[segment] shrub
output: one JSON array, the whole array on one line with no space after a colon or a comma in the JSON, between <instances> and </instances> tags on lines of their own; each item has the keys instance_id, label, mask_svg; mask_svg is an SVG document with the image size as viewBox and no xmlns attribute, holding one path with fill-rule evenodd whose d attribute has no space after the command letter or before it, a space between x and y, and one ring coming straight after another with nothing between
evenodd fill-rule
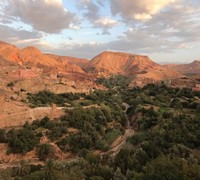
<instances>
[{"instance_id":1,"label":"shrub","mask_svg":"<svg viewBox=\"0 0 200 180\"><path fill-rule=\"evenodd\" d=\"M30 151L38 144L38 140L34 134L34 133L31 129L25 128L18 130L12 130L8 133L9 135L8 142L10 149L11 152L14 153L26 153Z\"/></svg>"},{"instance_id":2,"label":"shrub","mask_svg":"<svg viewBox=\"0 0 200 180\"><path fill-rule=\"evenodd\" d=\"M39 145L37 149L37 153L39 158L39 160L44 161L48 158L52 158L53 154L53 150L50 144L41 144L43 145Z\"/></svg>"},{"instance_id":3,"label":"shrub","mask_svg":"<svg viewBox=\"0 0 200 180\"><path fill-rule=\"evenodd\" d=\"M109 131L108 131L105 136L105 139L108 144L112 144L115 140L117 137L121 135L121 132L117 129L113 129Z\"/></svg>"},{"instance_id":4,"label":"shrub","mask_svg":"<svg viewBox=\"0 0 200 180\"><path fill-rule=\"evenodd\" d=\"M11 89L14 85L14 82L9 82L7 85L7 87L11 87Z\"/></svg>"}]
</instances>

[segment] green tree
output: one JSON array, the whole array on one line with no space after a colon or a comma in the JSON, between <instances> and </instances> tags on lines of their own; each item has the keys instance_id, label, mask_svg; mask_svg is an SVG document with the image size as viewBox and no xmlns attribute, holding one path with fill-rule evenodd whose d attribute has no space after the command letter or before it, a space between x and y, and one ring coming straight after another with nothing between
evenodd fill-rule
<instances>
[{"instance_id":1,"label":"green tree","mask_svg":"<svg viewBox=\"0 0 200 180\"><path fill-rule=\"evenodd\" d=\"M54 160L50 159L47 159L44 167L45 176L44 179L47 180L52 180L54 175L55 168L56 164Z\"/></svg>"},{"instance_id":2,"label":"green tree","mask_svg":"<svg viewBox=\"0 0 200 180\"><path fill-rule=\"evenodd\" d=\"M38 143L38 139L37 138L32 130L27 128L22 128L24 129L15 130L11 130L8 134L9 137L8 138L9 147L11 148L11 152L16 153L23 153L23 154L28 152L32 150Z\"/></svg>"},{"instance_id":3,"label":"green tree","mask_svg":"<svg viewBox=\"0 0 200 180\"><path fill-rule=\"evenodd\" d=\"M18 175L20 176L24 176L29 174L31 169L28 161L24 160L22 160L19 162L18 171Z\"/></svg>"},{"instance_id":4,"label":"green tree","mask_svg":"<svg viewBox=\"0 0 200 180\"><path fill-rule=\"evenodd\" d=\"M43 145L39 145L37 149L37 153L40 161L41 160L43 161L46 160L48 158L53 158L53 150L51 145L49 144L41 144Z\"/></svg>"}]
</instances>

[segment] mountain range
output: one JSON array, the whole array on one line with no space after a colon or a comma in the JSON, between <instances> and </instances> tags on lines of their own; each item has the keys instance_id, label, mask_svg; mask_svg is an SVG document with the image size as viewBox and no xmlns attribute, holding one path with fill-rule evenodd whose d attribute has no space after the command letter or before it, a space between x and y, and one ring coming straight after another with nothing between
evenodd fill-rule
<instances>
[{"instance_id":1,"label":"mountain range","mask_svg":"<svg viewBox=\"0 0 200 180\"><path fill-rule=\"evenodd\" d=\"M165 81L171 85L177 87L193 87L200 82L200 77L193 77L189 78L183 73L200 73L199 69L200 65L199 61L194 61L193 63L185 65L166 65L164 66L156 63L147 56L118 52L106 51L99 54L90 60L80 58L50 54L45 54L35 47L32 46L21 49L11 44L0 41L0 102L2 106L0 109L1 118L4 125L7 121L7 117L11 114L15 113L19 113L19 116L13 115L11 121L9 121L10 125L21 123L22 117L21 112L26 112L26 119L30 119L31 114L29 114L29 110L31 109L26 102L27 96L30 92L34 94L40 91L46 90L57 94L61 94L70 92L75 93L89 93L96 89L105 89L106 87L98 83L97 82L98 78L107 77L114 75L121 75L128 76L131 80L130 86L142 86L148 83L152 83L161 81Z\"/></svg>"},{"instance_id":2,"label":"mountain range","mask_svg":"<svg viewBox=\"0 0 200 180\"><path fill-rule=\"evenodd\" d=\"M200 74L200 60L196 60L191 63L187 64L171 64L165 65L163 66L174 70L184 74Z\"/></svg>"},{"instance_id":3,"label":"mountain range","mask_svg":"<svg viewBox=\"0 0 200 180\"><path fill-rule=\"evenodd\" d=\"M72 73L87 74L95 77L104 76L114 75L118 74L130 76L135 80L143 80L148 79L154 81L173 79L181 77L185 73L200 73L200 61L194 61L193 63L180 65L168 64L170 65L161 65L156 63L147 56L138 55L119 52L106 51L99 54L90 60L82 58L78 58L66 56L62 56L51 54L44 54L38 49L32 46L20 49L13 45L0 41L0 65L2 66L10 64L17 66L30 67L35 67L39 68L43 70L43 72L50 73Z\"/></svg>"}]
</instances>

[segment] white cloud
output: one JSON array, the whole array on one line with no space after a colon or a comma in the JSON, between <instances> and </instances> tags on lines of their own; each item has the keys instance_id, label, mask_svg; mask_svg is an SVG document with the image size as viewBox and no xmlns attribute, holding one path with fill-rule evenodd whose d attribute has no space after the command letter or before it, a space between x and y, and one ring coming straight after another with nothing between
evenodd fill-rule
<instances>
[{"instance_id":1,"label":"white cloud","mask_svg":"<svg viewBox=\"0 0 200 180\"><path fill-rule=\"evenodd\" d=\"M62 0L7 0L7 5L4 10L4 14L6 14L12 17L16 17L23 22L28 24L32 26L33 28L34 29L48 33L57 33L61 32L61 30L68 28L69 28L70 24L74 23L76 19L74 14L71 13L65 9L62 3Z\"/></svg>"},{"instance_id":2,"label":"white cloud","mask_svg":"<svg viewBox=\"0 0 200 180\"><path fill-rule=\"evenodd\" d=\"M168 34L173 33L177 33L181 31L177 29L172 28L174 27L170 27L168 28L163 30L162 32Z\"/></svg>"},{"instance_id":3,"label":"white cloud","mask_svg":"<svg viewBox=\"0 0 200 180\"><path fill-rule=\"evenodd\" d=\"M34 46L38 48L42 51L48 51L53 49L54 47L47 42L43 39L44 37L41 32L35 31L31 31L16 29L14 29L8 26L4 25L0 25L0 40L13 44L19 47L19 48L23 48L29 46Z\"/></svg>"},{"instance_id":4,"label":"white cloud","mask_svg":"<svg viewBox=\"0 0 200 180\"><path fill-rule=\"evenodd\" d=\"M109 30L115 26L119 24L118 23L116 20L112 19L109 17L102 17L94 21L94 27L99 28L103 30L103 34L110 34Z\"/></svg>"},{"instance_id":5,"label":"white cloud","mask_svg":"<svg viewBox=\"0 0 200 180\"><path fill-rule=\"evenodd\" d=\"M32 31L31 33L31 31L16 29L14 29L8 26L4 25L0 25L0 39L4 41L12 43L11 39L17 39L19 41L24 40L35 39L39 39L43 37L44 36L40 33L36 31Z\"/></svg>"},{"instance_id":6,"label":"white cloud","mask_svg":"<svg viewBox=\"0 0 200 180\"><path fill-rule=\"evenodd\" d=\"M102 26L107 27L109 28L114 26L117 25L117 21L108 17L103 17L95 21L95 24L98 25Z\"/></svg>"},{"instance_id":7,"label":"white cloud","mask_svg":"<svg viewBox=\"0 0 200 180\"><path fill-rule=\"evenodd\" d=\"M96 1L88 0L76 0L76 3L77 7L83 15L84 18L91 23L92 27L93 28L97 28L102 30L102 34L110 34L109 30L118 24L117 20L116 20L111 17L105 16L100 13L102 7L103 9L105 1L104 0L95 2Z\"/></svg>"},{"instance_id":8,"label":"white cloud","mask_svg":"<svg viewBox=\"0 0 200 180\"><path fill-rule=\"evenodd\" d=\"M111 1L111 5L112 13L115 14L121 14L121 16L127 19L134 20L146 20L151 19L154 14L158 13L164 8L168 5L176 1L178 0L175 0L135 0L109 0Z\"/></svg>"},{"instance_id":9,"label":"white cloud","mask_svg":"<svg viewBox=\"0 0 200 180\"><path fill-rule=\"evenodd\" d=\"M51 51L52 53L75 56L82 57L92 57L102 51L110 49L120 51L126 51L132 53L167 53L175 52L176 50L185 49L189 50L192 46L197 47L193 44L200 42L199 30L200 28L200 1L196 0L192 1L184 0L74 0L76 3L72 10L76 13L76 16L71 13L64 8L61 0L1 0L7 1L6 12L1 11L1 5L0 3L0 39L23 46L30 45L36 45L44 51ZM50 36L54 38L50 40L48 35L44 38L45 33L38 33L38 30L50 33L56 33L68 27L71 31L63 31L62 36L73 41L68 41L64 38L61 41L60 35ZM26 28L17 29L17 26L23 24L17 23L17 19L32 26L35 31L26 31L21 29L31 29L30 27ZM78 39L75 33L70 32L74 30L81 34L84 40ZM111 36L101 37L99 30L104 34L111 34ZM54 49L45 40L53 43ZM76 22L77 15L82 21ZM58 45L64 42L68 44ZM55 42L57 37L59 42ZM1 26L6 24L9 26ZM11 24L12 21L16 23Z\"/></svg>"}]
</instances>

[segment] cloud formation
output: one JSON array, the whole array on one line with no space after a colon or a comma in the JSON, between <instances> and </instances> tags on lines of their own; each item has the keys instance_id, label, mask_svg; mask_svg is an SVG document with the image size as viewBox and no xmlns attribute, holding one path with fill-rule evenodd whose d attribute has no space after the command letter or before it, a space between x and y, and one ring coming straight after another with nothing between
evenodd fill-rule
<instances>
[{"instance_id":1,"label":"cloud formation","mask_svg":"<svg viewBox=\"0 0 200 180\"><path fill-rule=\"evenodd\" d=\"M101 8L104 8L104 0L98 0L95 2L91 0L80 0L82 1L76 0L76 4L78 8L83 14L84 18L88 21L89 21L93 28L97 28L102 30L102 34L105 35L105 34L109 35L110 34L109 30L118 24L117 20L114 19L114 18L102 15L101 14L100 12Z\"/></svg>"},{"instance_id":2,"label":"cloud formation","mask_svg":"<svg viewBox=\"0 0 200 180\"><path fill-rule=\"evenodd\" d=\"M112 12L114 15L119 14L126 19L131 20L144 20L151 19L153 15L157 13L167 6L168 5L178 0L150 0L152 1L146 0L123 0L124 1L118 0L110 0L111 4L111 8Z\"/></svg>"},{"instance_id":3,"label":"cloud formation","mask_svg":"<svg viewBox=\"0 0 200 180\"><path fill-rule=\"evenodd\" d=\"M75 15L68 11L63 7L62 0L26 0L28 1L22 0L7 0L7 5L4 10L6 15L7 14L11 17L16 17L21 21L32 26L33 28L34 29L48 33L58 33L62 31L64 29L69 28L70 24L75 22L76 18L75 19Z\"/></svg>"},{"instance_id":4,"label":"cloud formation","mask_svg":"<svg viewBox=\"0 0 200 180\"><path fill-rule=\"evenodd\" d=\"M0 25L0 39L7 42L14 43L21 41L30 40L30 39L33 40L39 39L43 37L42 34L36 31L29 31L21 29L15 29L10 27L6 25Z\"/></svg>"},{"instance_id":5,"label":"cloud formation","mask_svg":"<svg viewBox=\"0 0 200 180\"><path fill-rule=\"evenodd\" d=\"M200 38L199 34L200 24L200 0L194 0L129 0L75 0L71 1L53 0L0 0L0 39L7 41L11 43L13 42L24 46L29 44L37 46L46 52L53 52L58 54L92 58L96 54L105 50L127 51L131 53L142 53L146 54L157 53L172 53L178 50L188 49L195 46L195 43L200 45ZM17 28L23 25L24 22L26 27L19 29ZM55 50L48 44L53 43ZM105 34L108 36L103 36Z\"/></svg>"},{"instance_id":6,"label":"cloud formation","mask_svg":"<svg viewBox=\"0 0 200 180\"><path fill-rule=\"evenodd\" d=\"M108 17L102 17L94 21L94 25L95 27L103 29L103 34L111 34L109 33L109 29L110 29L118 24L119 23L115 20Z\"/></svg>"}]
</instances>

